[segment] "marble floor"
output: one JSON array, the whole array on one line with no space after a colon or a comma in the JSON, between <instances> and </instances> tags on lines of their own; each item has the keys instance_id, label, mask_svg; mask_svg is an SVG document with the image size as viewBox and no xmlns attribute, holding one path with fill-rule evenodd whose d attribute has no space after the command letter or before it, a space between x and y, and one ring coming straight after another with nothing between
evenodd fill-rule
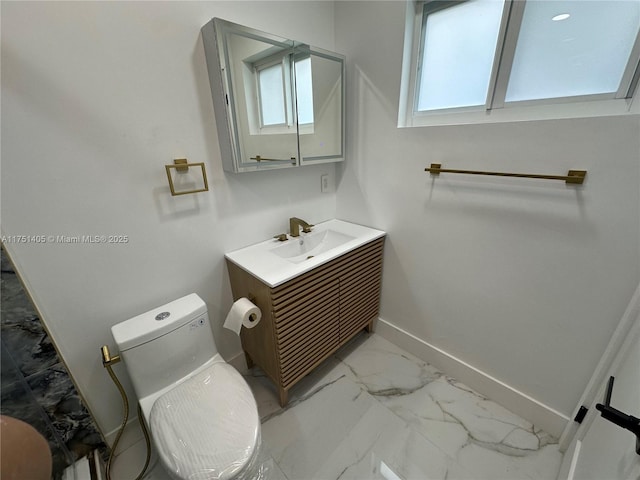
<instances>
[{"instance_id":1,"label":"marble floor","mask_svg":"<svg viewBox=\"0 0 640 480\"><path fill-rule=\"evenodd\" d=\"M555 439L528 422L395 346L378 335L362 333L291 390L289 406L283 409L279 407L275 387L255 368L245 377L254 392L262 421L264 478L274 480L377 479L396 480L423 479L551 480L556 478L562 458ZM130 474L114 467L114 479L135 478L135 461L121 461L132 469ZM167 479L158 466L144 478L155 480ZM134 449L120 456L137 455Z\"/></svg>"}]
</instances>

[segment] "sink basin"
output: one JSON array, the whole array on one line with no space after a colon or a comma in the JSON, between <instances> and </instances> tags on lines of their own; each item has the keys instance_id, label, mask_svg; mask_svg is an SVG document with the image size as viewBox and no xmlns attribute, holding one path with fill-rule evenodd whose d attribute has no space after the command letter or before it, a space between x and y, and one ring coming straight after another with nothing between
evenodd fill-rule
<instances>
[{"instance_id":1,"label":"sink basin","mask_svg":"<svg viewBox=\"0 0 640 480\"><path fill-rule=\"evenodd\" d=\"M273 248L270 252L293 263L298 263L303 262L355 239L355 237L330 229L312 232L305 235L301 233L300 237L287 237L290 239L281 245Z\"/></svg>"},{"instance_id":2,"label":"sink basin","mask_svg":"<svg viewBox=\"0 0 640 480\"><path fill-rule=\"evenodd\" d=\"M315 225L310 233L301 233L299 237L286 236L289 240L282 242L276 239L271 239L225 254L226 258L270 286L274 287L318 266L385 235L383 231L360 225L340 220L331 220Z\"/></svg>"}]
</instances>

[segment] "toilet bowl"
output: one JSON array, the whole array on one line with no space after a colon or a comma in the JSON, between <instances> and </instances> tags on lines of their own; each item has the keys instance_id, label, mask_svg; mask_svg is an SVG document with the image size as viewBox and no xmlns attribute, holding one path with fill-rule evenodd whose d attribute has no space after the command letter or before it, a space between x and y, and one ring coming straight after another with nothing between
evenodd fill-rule
<instances>
[{"instance_id":1,"label":"toilet bowl","mask_svg":"<svg viewBox=\"0 0 640 480\"><path fill-rule=\"evenodd\" d=\"M259 466L260 422L254 397L243 377L218 354L204 302L196 294L192 294L113 326L112 333L130 377L161 464L171 477L177 480L195 479L202 480L244 480L256 477Z\"/></svg>"}]
</instances>

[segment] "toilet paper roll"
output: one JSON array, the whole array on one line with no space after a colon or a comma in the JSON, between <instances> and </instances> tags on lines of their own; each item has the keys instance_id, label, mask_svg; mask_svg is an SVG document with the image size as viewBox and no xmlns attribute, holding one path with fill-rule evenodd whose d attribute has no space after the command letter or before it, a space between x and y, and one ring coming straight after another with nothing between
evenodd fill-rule
<instances>
[{"instance_id":1,"label":"toilet paper roll","mask_svg":"<svg viewBox=\"0 0 640 480\"><path fill-rule=\"evenodd\" d=\"M261 318L261 312L258 307L245 297L242 297L235 302L228 313L223 326L223 327L234 331L238 336L242 327L249 328L255 327L259 322Z\"/></svg>"}]
</instances>

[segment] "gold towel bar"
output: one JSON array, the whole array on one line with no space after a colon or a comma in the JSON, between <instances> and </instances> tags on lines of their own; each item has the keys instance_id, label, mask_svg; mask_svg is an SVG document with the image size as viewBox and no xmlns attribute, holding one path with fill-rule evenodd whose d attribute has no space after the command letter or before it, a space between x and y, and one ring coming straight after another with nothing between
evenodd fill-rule
<instances>
[{"instance_id":1,"label":"gold towel bar","mask_svg":"<svg viewBox=\"0 0 640 480\"><path fill-rule=\"evenodd\" d=\"M483 175L509 177L530 178L539 179L562 180L569 184L583 184L587 171L585 170L569 170L566 176L551 175L527 174L481 171L452 169L442 169L440 164L432 163L430 167L424 169L434 175L438 175L441 173L456 173L476 175Z\"/></svg>"},{"instance_id":2,"label":"gold towel bar","mask_svg":"<svg viewBox=\"0 0 640 480\"><path fill-rule=\"evenodd\" d=\"M250 157L251 160L256 160L257 162L266 161L283 161L281 162L287 161L291 161L292 164L295 164L296 157L291 157L289 160L285 159L278 159L266 158L259 155L256 155L256 157Z\"/></svg>"}]
</instances>

